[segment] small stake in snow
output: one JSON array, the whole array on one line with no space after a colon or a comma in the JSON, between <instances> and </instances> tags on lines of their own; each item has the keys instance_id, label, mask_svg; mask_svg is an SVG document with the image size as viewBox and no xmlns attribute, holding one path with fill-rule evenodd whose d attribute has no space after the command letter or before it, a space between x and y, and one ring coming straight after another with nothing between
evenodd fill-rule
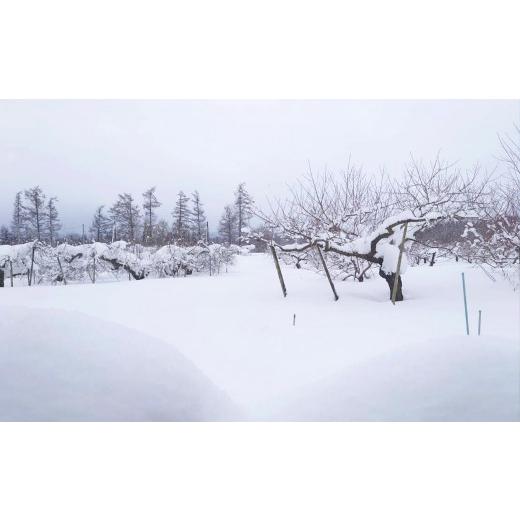
<instances>
[{"instance_id":1,"label":"small stake in snow","mask_svg":"<svg viewBox=\"0 0 520 520\"><path fill-rule=\"evenodd\" d=\"M404 253L404 246L406 237L408 222L405 222L404 227L403 234L399 250L398 260L397 265L394 281L392 292L392 304L395 305L397 293L398 284L400 273L403 251Z\"/></svg>"},{"instance_id":2,"label":"small stake in snow","mask_svg":"<svg viewBox=\"0 0 520 520\"><path fill-rule=\"evenodd\" d=\"M270 245L271 252L274 260L276 269L278 274L278 276L284 297L288 296L287 295L287 292L283 277L279 263L279 262L275 249L273 245Z\"/></svg>"},{"instance_id":3,"label":"small stake in snow","mask_svg":"<svg viewBox=\"0 0 520 520\"><path fill-rule=\"evenodd\" d=\"M464 301L465 315L466 329L467 335L470 335L469 324L468 312L467 303L467 298L465 281L465 277L464 273L460 273L462 274L462 279L463 293Z\"/></svg>"},{"instance_id":4,"label":"small stake in snow","mask_svg":"<svg viewBox=\"0 0 520 520\"><path fill-rule=\"evenodd\" d=\"M332 280L327 266L320 247L317 243L316 248L320 257L323 266L328 280L334 295L334 299L336 302L339 298Z\"/></svg>"},{"instance_id":5,"label":"small stake in snow","mask_svg":"<svg viewBox=\"0 0 520 520\"><path fill-rule=\"evenodd\" d=\"M296 314L293 314L293 326L295 326L296 316Z\"/></svg>"},{"instance_id":6,"label":"small stake in snow","mask_svg":"<svg viewBox=\"0 0 520 520\"><path fill-rule=\"evenodd\" d=\"M481 333L481 320L482 312L480 309L478 312L478 334L480 337Z\"/></svg>"}]
</instances>

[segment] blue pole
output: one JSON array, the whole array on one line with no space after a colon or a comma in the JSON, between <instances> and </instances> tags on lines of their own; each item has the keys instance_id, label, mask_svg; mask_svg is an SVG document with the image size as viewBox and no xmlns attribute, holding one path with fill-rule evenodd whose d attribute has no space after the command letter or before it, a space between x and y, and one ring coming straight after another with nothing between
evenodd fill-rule
<instances>
[{"instance_id":1,"label":"blue pole","mask_svg":"<svg viewBox=\"0 0 520 520\"><path fill-rule=\"evenodd\" d=\"M468 311L467 304L467 297L466 293L465 276L463 272L462 275L462 283L463 289L464 303L465 313L466 331L468 336L470 334L469 327Z\"/></svg>"}]
</instances>

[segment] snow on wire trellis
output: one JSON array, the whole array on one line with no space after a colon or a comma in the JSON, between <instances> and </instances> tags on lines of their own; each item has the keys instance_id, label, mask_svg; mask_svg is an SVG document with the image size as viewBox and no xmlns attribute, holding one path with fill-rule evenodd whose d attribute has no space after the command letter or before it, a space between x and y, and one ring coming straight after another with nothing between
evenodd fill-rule
<instances>
[{"instance_id":1,"label":"snow on wire trellis","mask_svg":"<svg viewBox=\"0 0 520 520\"><path fill-rule=\"evenodd\" d=\"M200 244L190 247L183 247L173 244L157 249L120 241L107 244L98 242L80 245L60 244L55 247L36 241L24 244L0 246L0 268L12 278L27 276L28 284L81 282L88 281L94 283L101 277L111 274L117 275L125 271L130 279L139 280L149 277L171 277L206 272L212 275L219 274L222 268L233 263L235 254L248 254L250 248L234 246L227 247L219 244Z\"/></svg>"}]
</instances>

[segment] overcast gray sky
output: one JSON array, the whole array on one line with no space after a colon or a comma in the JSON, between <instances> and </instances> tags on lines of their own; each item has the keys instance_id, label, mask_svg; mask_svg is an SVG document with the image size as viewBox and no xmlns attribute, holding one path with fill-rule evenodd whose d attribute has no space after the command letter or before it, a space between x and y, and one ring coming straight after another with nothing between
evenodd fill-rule
<instances>
[{"instance_id":1,"label":"overcast gray sky","mask_svg":"<svg viewBox=\"0 0 520 520\"><path fill-rule=\"evenodd\" d=\"M284 191L284 185L306 172L310 163L313 169L342 170L351 156L353 162L364 165L366 171L377 171L382 165L391 176L399 173L411 154L429 160L440 150L443 156L468 167L476 162L493 169L499 151L497 133L512 133L513 125L519 123L520 105L519 101L0 101L0 224L10 222L13 198L17 191L39 184L46 194L58 197L64 231L80 231L82 222L88 227L96 205L110 206L119 192L131 192L140 200L142 191L155 184L163 205L159 214L168 217L178 191L199 190L213 229L225 204L232 201L234 188L241 181L246 182L253 196L261 202L266 195Z\"/></svg>"}]
</instances>

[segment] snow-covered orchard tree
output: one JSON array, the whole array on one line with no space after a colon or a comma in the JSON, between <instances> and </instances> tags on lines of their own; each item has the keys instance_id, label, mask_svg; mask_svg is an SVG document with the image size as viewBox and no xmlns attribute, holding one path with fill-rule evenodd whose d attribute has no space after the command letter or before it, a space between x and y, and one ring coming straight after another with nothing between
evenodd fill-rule
<instances>
[{"instance_id":1,"label":"snow-covered orchard tree","mask_svg":"<svg viewBox=\"0 0 520 520\"><path fill-rule=\"evenodd\" d=\"M186 276L196 273L220 274L222 268L232 263L236 254L247 254L249 250L237 246L227 247L220 244L207 245L202 242L194 246L182 246L171 244L158 248L118 241L107 243L94 242L85 244L70 244L65 242L53 247L43 242L35 241L24 244L14 245L0 245L0 269L3 275L7 274L11 278L22 275L27 276L28 285L46 283L95 282L102 277L119 279L122 273L130 279L142 280L148 277Z\"/></svg>"},{"instance_id":2,"label":"snow-covered orchard tree","mask_svg":"<svg viewBox=\"0 0 520 520\"><path fill-rule=\"evenodd\" d=\"M457 247L456 254L465 254L472 257L478 263L487 265L498 270L516 286L520 285L520 274L518 270L520 266L520 129L516 128L516 137L500 137L500 143L503 151L502 164L505 168L505 173L493 182L488 203L478 207L478 219L474 222L468 221L463 235L466 240Z\"/></svg>"},{"instance_id":3,"label":"snow-covered orchard tree","mask_svg":"<svg viewBox=\"0 0 520 520\"><path fill-rule=\"evenodd\" d=\"M358 274L358 279L362 279L370 266L376 267L380 276L387 282L391 295L395 279L400 246L406 228L405 248L414 242L416 234L442 220L462 218L473 214L486 199L488 182L477 168L463 173L437 157L430 165L414 160L406 167L403 178L391 179L383 174L376 177L367 175L359 168L350 164L342 175L308 173L303 179L290 189L287 197L270 203L270 212L258 212L260 216L276 235L284 239L272 242L280 251L299 256L319 247L323 252L357 262L354 267L350 262L345 262L344 268ZM397 282L397 301L403 300L401 276ZM401 272L406 268L406 254L404 254Z\"/></svg>"}]
</instances>

